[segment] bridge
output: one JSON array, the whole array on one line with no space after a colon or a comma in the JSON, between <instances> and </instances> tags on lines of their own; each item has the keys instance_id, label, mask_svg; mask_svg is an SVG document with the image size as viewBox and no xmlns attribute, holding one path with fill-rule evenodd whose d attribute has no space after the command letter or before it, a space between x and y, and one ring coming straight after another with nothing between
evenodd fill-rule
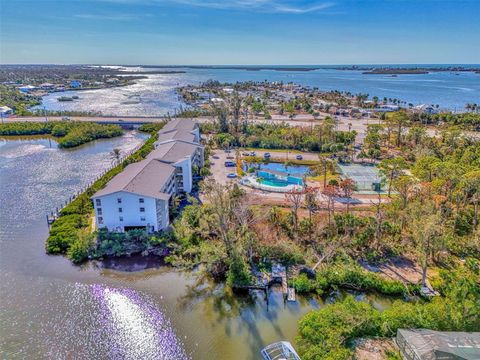
<instances>
[{"instance_id":1,"label":"bridge","mask_svg":"<svg viewBox=\"0 0 480 360\"><path fill-rule=\"evenodd\" d=\"M74 121L93 122L101 124L132 125L141 125L147 123L152 123L161 122L166 120L165 116L126 116L17 116L12 116L4 119L4 122L34 122L57 121Z\"/></svg>"}]
</instances>

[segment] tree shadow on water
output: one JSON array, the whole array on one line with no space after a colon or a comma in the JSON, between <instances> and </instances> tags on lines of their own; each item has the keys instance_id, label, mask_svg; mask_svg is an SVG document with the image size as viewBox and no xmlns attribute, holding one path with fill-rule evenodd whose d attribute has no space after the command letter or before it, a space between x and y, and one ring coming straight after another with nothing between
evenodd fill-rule
<instances>
[{"instance_id":1,"label":"tree shadow on water","mask_svg":"<svg viewBox=\"0 0 480 360\"><path fill-rule=\"evenodd\" d=\"M272 328L279 340L283 340L285 336L279 323L280 311L291 311L285 308L282 294L277 291L270 291L268 306L265 297L265 293L261 291L251 291L243 293L238 293L233 291L223 283L216 282L206 274L199 274L192 285L188 286L185 294L177 301L181 311L190 311L197 306L207 319L212 319L212 326L222 325L226 337L233 338L242 335L246 340L245 347L251 349L246 353L251 353L251 359L258 359L262 348L266 345L262 328L266 326Z\"/></svg>"}]
</instances>

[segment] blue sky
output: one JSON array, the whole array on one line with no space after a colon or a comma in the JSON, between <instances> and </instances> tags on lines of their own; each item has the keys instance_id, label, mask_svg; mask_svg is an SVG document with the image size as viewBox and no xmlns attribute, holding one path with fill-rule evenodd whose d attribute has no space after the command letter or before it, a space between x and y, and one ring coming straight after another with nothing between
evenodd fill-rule
<instances>
[{"instance_id":1,"label":"blue sky","mask_svg":"<svg viewBox=\"0 0 480 360\"><path fill-rule=\"evenodd\" d=\"M132 64L370 64L393 63L480 63L480 0L269 0L0 0L0 63L77 63Z\"/></svg>"}]
</instances>

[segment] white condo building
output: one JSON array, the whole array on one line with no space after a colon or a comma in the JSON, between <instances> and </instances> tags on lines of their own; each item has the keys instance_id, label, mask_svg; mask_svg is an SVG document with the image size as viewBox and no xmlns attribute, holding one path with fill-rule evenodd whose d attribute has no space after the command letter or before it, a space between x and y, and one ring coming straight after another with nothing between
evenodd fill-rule
<instances>
[{"instance_id":1,"label":"white condo building","mask_svg":"<svg viewBox=\"0 0 480 360\"><path fill-rule=\"evenodd\" d=\"M109 181L105 187L92 196L96 215L97 228L106 228L110 231L121 232L137 228L144 228L151 232L166 229L169 225L169 203L172 197L184 193L191 193L193 184L193 169L202 167L204 163L204 150L200 143L200 133L198 124L194 121L189 119L177 119L169 122L159 131L155 149L142 161L128 165L122 172Z\"/></svg>"}]
</instances>

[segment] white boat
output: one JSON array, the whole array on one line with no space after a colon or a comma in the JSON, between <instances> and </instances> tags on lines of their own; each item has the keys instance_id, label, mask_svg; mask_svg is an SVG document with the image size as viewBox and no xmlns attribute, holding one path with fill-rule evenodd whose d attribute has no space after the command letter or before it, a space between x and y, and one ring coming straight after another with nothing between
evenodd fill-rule
<instances>
[{"instance_id":1,"label":"white boat","mask_svg":"<svg viewBox=\"0 0 480 360\"><path fill-rule=\"evenodd\" d=\"M275 343L269 345L260 351L264 360L301 360L299 356L293 347L290 342L284 341L279 342Z\"/></svg>"}]
</instances>

